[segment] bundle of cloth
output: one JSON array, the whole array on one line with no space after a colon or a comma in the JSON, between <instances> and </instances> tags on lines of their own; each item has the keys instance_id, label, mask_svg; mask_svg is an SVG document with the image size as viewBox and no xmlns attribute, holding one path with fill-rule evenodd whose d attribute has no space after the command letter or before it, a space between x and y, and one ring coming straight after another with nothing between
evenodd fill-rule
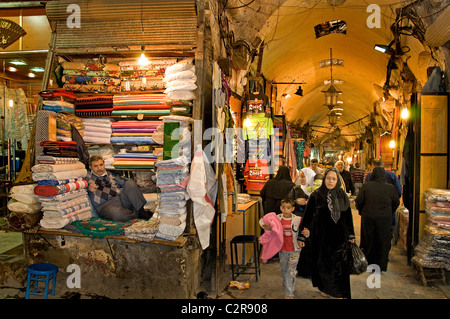
<instances>
[{"instance_id":1,"label":"bundle of cloth","mask_svg":"<svg viewBox=\"0 0 450 319\"><path fill-rule=\"evenodd\" d=\"M152 153L154 152L140 151L126 150L125 152L121 152L117 154L113 155L114 159L113 166L114 168L123 169L133 169L133 168L137 169L142 168L153 168L157 160L157 156Z\"/></svg>"},{"instance_id":2,"label":"bundle of cloth","mask_svg":"<svg viewBox=\"0 0 450 319\"><path fill-rule=\"evenodd\" d=\"M58 157L71 157L78 158L77 145L77 143L73 141L43 141L39 144L43 149L43 155Z\"/></svg>"},{"instance_id":3,"label":"bundle of cloth","mask_svg":"<svg viewBox=\"0 0 450 319\"><path fill-rule=\"evenodd\" d=\"M180 157L168 160L158 161L155 165L157 168L157 186L162 191L159 197L160 203L157 212L160 222L158 229L155 236L156 238L173 241L175 240L183 233L186 226L187 208L187 201L189 197L186 189L189 178L188 158L185 155Z\"/></svg>"},{"instance_id":4,"label":"bundle of cloth","mask_svg":"<svg viewBox=\"0 0 450 319\"><path fill-rule=\"evenodd\" d=\"M112 115L135 115L139 114L155 116L164 115L170 114L170 106L163 101L167 98L164 94L141 94L139 95L114 95L113 102L113 108Z\"/></svg>"},{"instance_id":5,"label":"bundle of cloth","mask_svg":"<svg viewBox=\"0 0 450 319\"><path fill-rule=\"evenodd\" d=\"M196 82L197 78L195 74L195 67L193 64L193 58L187 58L171 66L167 67L165 73L164 82L166 88L164 92L169 100L191 100L195 99L195 94L194 92L197 87Z\"/></svg>"},{"instance_id":6,"label":"bundle of cloth","mask_svg":"<svg viewBox=\"0 0 450 319\"><path fill-rule=\"evenodd\" d=\"M64 141L68 142L72 141L72 137L71 124L77 129L82 137L84 133L84 126L81 118L71 113L62 112L58 112L56 117L57 123L57 141Z\"/></svg>"},{"instance_id":7,"label":"bundle of cloth","mask_svg":"<svg viewBox=\"0 0 450 319\"><path fill-rule=\"evenodd\" d=\"M31 168L32 172L32 177L37 183L33 191L37 196L42 208L43 216L39 223L43 228L52 229L59 229L76 220L82 220L92 218L92 207L87 192L88 185L85 179L87 171L84 165L76 158L63 158L47 156L38 156L36 159L36 165Z\"/></svg>"},{"instance_id":8,"label":"bundle of cloth","mask_svg":"<svg viewBox=\"0 0 450 319\"><path fill-rule=\"evenodd\" d=\"M87 143L106 144L110 144L111 135L112 131L112 127L111 126L114 120L109 118L83 118L82 122L84 126L84 131L83 140Z\"/></svg>"},{"instance_id":9,"label":"bundle of cloth","mask_svg":"<svg viewBox=\"0 0 450 319\"><path fill-rule=\"evenodd\" d=\"M426 205L427 222L426 222L423 235L415 249L415 255L412 259L426 268L445 268L450 271L450 190L444 189L437 189L431 188L424 191L424 197Z\"/></svg>"},{"instance_id":10,"label":"bundle of cloth","mask_svg":"<svg viewBox=\"0 0 450 319\"><path fill-rule=\"evenodd\" d=\"M7 207L11 213L6 216L5 219L9 227L18 231L29 229L36 225L42 217L41 206L37 195L34 194L34 189L37 184L31 184L27 185L12 186L9 195L10 199L7 204Z\"/></svg>"},{"instance_id":11,"label":"bundle of cloth","mask_svg":"<svg viewBox=\"0 0 450 319\"><path fill-rule=\"evenodd\" d=\"M167 59L150 59L147 64L143 65L136 62L128 61L119 63L121 71L121 91L124 92L139 92L153 90L161 90L165 89L163 80L166 68L171 65L175 64L178 61L174 58Z\"/></svg>"},{"instance_id":12,"label":"bundle of cloth","mask_svg":"<svg viewBox=\"0 0 450 319\"><path fill-rule=\"evenodd\" d=\"M121 82L120 75L120 68L118 65L114 64L94 62L63 62L61 65L63 69L62 73L63 73L61 80L63 84L63 89L74 91L100 93L98 92L116 93L120 92L120 86Z\"/></svg>"},{"instance_id":13,"label":"bundle of cloth","mask_svg":"<svg viewBox=\"0 0 450 319\"><path fill-rule=\"evenodd\" d=\"M76 115L81 117L106 116L111 116L113 109L113 95L107 95L101 94L103 95L81 96L77 97L75 104L75 111Z\"/></svg>"},{"instance_id":14,"label":"bundle of cloth","mask_svg":"<svg viewBox=\"0 0 450 319\"><path fill-rule=\"evenodd\" d=\"M124 235L129 238L140 241L149 242L153 241L157 231L160 224L160 219L153 217L148 220L141 220L132 224L131 226L127 227L124 231Z\"/></svg>"},{"instance_id":15,"label":"bundle of cloth","mask_svg":"<svg viewBox=\"0 0 450 319\"><path fill-rule=\"evenodd\" d=\"M38 94L43 98L43 109L49 111L58 112L62 112L75 113L75 107L74 103L77 96L72 92L60 89L50 89L48 90L42 91Z\"/></svg>"},{"instance_id":16,"label":"bundle of cloth","mask_svg":"<svg viewBox=\"0 0 450 319\"><path fill-rule=\"evenodd\" d=\"M112 131L111 138L111 143L125 143L148 144L155 144L152 137L157 128L163 121L150 121L144 120L140 121L136 120L130 120L128 121L116 121L111 124Z\"/></svg>"}]
</instances>

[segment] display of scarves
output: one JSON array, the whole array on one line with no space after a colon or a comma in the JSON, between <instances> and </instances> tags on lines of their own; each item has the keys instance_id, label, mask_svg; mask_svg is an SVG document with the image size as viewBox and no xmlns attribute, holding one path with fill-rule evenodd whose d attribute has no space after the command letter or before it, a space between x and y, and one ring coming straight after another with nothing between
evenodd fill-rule
<instances>
[{"instance_id":1,"label":"display of scarves","mask_svg":"<svg viewBox=\"0 0 450 319\"><path fill-rule=\"evenodd\" d=\"M297 161L297 169L300 170L303 168L303 160L306 142L303 140L299 141L294 141L294 145L295 153Z\"/></svg>"}]
</instances>

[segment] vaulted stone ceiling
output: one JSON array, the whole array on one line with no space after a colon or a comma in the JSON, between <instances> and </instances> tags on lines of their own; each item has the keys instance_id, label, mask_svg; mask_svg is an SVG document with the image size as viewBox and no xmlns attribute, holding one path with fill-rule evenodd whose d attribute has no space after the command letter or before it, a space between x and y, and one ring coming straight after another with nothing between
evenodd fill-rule
<instances>
[{"instance_id":1,"label":"vaulted stone ceiling","mask_svg":"<svg viewBox=\"0 0 450 319\"><path fill-rule=\"evenodd\" d=\"M369 28L367 21L375 22L370 15L375 12L366 9L372 2L368 0L307 0L303 1L293 0L284 1L272 0L235 0L227 2L227 13L232 17L234 25L234 35L236 40L243 39L252 46L263 50L260 73L268 80L275 82L307 82L302 85L303 96L294 95L299 85L278 85L278 98L288 121L319 126L319 130L331 130L320 126L328 127L328 109L324 104L324 95L321 91L325 88L325 81L330 79L330 67L320 68L319 61L330 59L330 48L332 49L333 59L343 59L343 66L333 66L333 79L343 80L343 84L337 84L338 88L343 92L340 97L344 111L337 124L342 128L342 135L348 135L347 140L354 140L353 133L360 133L363 127L370 119L366 116L374 111L374 102L382 100L389 56L373 49L375 44L388 45L394 38L390 28L396 18L396 9L408 3L401 1L378 0L374 2L380 7L380 27ZM423 85L426 80L426 68L430 65L429 53L419 41L412 37L404 37L410 50L408 54L408 67L414 72L419 84ZM321 23L340 19L346 22L346 34L334 33L317 38L313 27ZM424 54L429 60L419 65ZM288 99L280 97L285 93L291 95ZM252 65L256 68L258 57ZM365 117L361 122L356 121Z\"/></svg>"}]
</instances>

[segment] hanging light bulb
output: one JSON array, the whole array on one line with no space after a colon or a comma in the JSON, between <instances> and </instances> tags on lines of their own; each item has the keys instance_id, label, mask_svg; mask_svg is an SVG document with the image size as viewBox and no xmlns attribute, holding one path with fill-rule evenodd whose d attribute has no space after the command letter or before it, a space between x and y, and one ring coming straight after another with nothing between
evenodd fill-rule
<instances>
[{"instance_id":1,"label":"hanging light bulb","mask_svg":"<svg viewBox=\"0 0 450 319\"><path fill-rule=\"evenodd\" d=\"M14 106L14 102L11 98L9 101L9 107L13 108L12 107Z\"/></svg>"},{"instance_id":2,"label":"hanging light bulb","mask_svg":"<svg viewBox=\"0 0 450 319\"><path fill-rule=\"evenodd\" d=\"M251 122L250 118L247 117L245 121L244 122L244 126L248 128L249 126L250 128L252 124L252 120Z\"/></svg>"},{"instance_id":3,"label":"hanging light bulb","mask_svg":"<svg viewBox=\"0 0 450 319\"><path fill-rule=\"evenodd\" d=\"M396 144L395 141L396 140L391 140L389 143L389 148L394 149Z\"/></svg>"},{"instance_id":4,"label":"hanging light bulb","mask_svg":"<svg viewBox=\"0 0 450 319\"><path fill-rule=\"evenodd\" d=\"M401 118L406 120L407 119L409 118L409 112L407 108L405 107L404 107L401 112Z\"/></svg>"},{"instance_id":5,"label":"hanging light bulb","mask_svg":"<svg viewBox=\"0 0 450 319\"><path fill-rule=\"evenodd\" d=\"M148 64L149 62L145 55L144 50L144 46L141 47L142 51L142 52L138 62L140 64L138 65L144 66Z\"/></svg>"}]
</instances>

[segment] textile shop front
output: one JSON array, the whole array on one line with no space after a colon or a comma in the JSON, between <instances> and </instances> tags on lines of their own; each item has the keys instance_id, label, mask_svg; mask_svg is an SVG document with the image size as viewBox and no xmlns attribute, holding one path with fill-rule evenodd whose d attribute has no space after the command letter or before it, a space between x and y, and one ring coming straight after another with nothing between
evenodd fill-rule
<instances>
[{"instance_id":1,"label":"textile shop front","mask_svg":"<svg viewBox=\"0 0 450 319\"><path fill-rule=\"evenodd\" d=\"M47 262L59 266L57 288L113 298L192 298L201 290L209 290L209 279L201 283L204 272L210 274L201 252L209 246L211 214L215 212L214 205L204 201L205 195L203 168L209 166L194 151L199 143L202 150L201 134L208 119L211 92L205 93L212 78L205 61L210 61L211 49L206 47L204 37L211 33L200 17L203 2L180 0L168 3L155 1L143 6L141 1L127 2L127 9L120 6L122 1L92 2L89 7L82 1L54 1L47 3L46 10L52 29L52 36L38 108L27 154L28 158L10 195L8 222L12 228L23 232L24 251L29 263ZM109 221L96 216L87 194L87 158L93 155L102 155L108 171L134 180L142 191L147 202L145 210L154 215L149 220L137 219L125 223ZM81 287L69 287L67 280L73 265L80 267ZM70 14L66 8L76 3L80 14L79 26L69 24ZM198 166L191 161L197 157L202 161ZM205 211L194 218L194 210ZM196 129L201 138L195 138Z\"/></svg>"}]
</instances>

